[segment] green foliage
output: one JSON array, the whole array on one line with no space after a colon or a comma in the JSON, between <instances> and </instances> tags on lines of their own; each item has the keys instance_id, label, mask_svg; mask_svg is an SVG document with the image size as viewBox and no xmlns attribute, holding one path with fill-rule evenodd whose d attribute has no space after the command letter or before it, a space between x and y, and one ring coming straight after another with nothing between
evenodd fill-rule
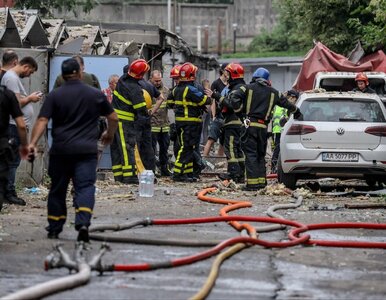
<instances>
[{"instance_id":1,"label":"green foliage","mask_svg":"<svg viewBox=\"0 0 386 300\"><path fill-rule=\"evenodd\" d=\"M264 31L251 42L249 49L251 51L278 51L279 49L287 51L300 51L312 48L314 41L320 41L335 52L346 54L353 48L358 40L361 41L365 48L371 50L384 47L386 43L386 0L274 0L279 13L278 21L278 25L271 33Z\"/></svg>"},{"instance_id":2,"label":"green foliage","mask_svg":"<svg viewBox=\"0 0 386 300\"><path fill-rule=\"evenodd\" d=\"M15 0L15 7L21 9L25 8L28 9L38 9L43 16L47 15L51 15L51 9L62 9L71 10L77 16L77 6L82 7L83 11L87 13L97 4L98 4L98 0L79 0L81 1L75 0L43 0L45 1L37 0Z\"/></svg>"}]
</instances>

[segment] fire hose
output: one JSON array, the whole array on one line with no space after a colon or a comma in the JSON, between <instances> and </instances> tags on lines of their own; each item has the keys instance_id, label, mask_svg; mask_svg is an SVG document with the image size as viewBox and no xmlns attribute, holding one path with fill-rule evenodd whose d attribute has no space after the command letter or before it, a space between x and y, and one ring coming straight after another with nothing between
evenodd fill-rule
<instances>
[{"instance_id":1,"label":"fire hose","mask_svg":"<svg viewBox=\"0 0 386 300\"><path fill-rule=\"evenodd\" d=\"M28 289L28 298L34 295L37 299L53 293L75 287L88 282L91 269L101 272L108 271L144 271L181 266L205 259L218 254L227 247L231 247L217 257L212 267L210 277L216 278L222 261L248 246L257 245L269 248L281 248L294 246L302 244L335 247L346 247L377 248L386 249L386 243L379 242L337 241L314 240L305 232L312 230L343 228L386 229L386 224L362 223L346 223L304 224L279 217L231 216L225 214L235 209L252 206L250 202L221 199L205 195L214 189L207 189L200 192L199 196L203 201L214 202L218 200L220 204L231 204L221 210L221 216L217 217L192 218L188 219L144 219L121 225L102 225L93 227L90 232L109 230L124 230L137 226L194 224L220 222L228 222L239 231L247 230L250 237L242 236L228 239L217 244L210 249L188 256L171 260L154 263L102 265L101 260L103 250L98 256L88 263L78 257L75 262L67 258L63 251L58 250L62 258L47 257L46 268L66 267L77 270L77 274L44 283L7 296L2 299L21 299L26 297ZM285 226L295 227L288 232L288 240L278 242L259 239L255 233L259 231L259 227L253 227L249 224L240 224L239 221L249 222L272 223L281 228ZM201 290L192 299L204 299L213 285L213 278L211 283L209 279L204 286L205 291ZM269 210L272 215L276 209L286 208L279 204L275 209ZM291 209L299 205L299 198L295 204L289 204ZM76 282L72 282L75 275Z\"/></svg>"},{"instance_id":2,"label":"fire hose","mask_svg":"<svg viewBox=\"0 0 386 300\"><path fill-rule=\"evenodd\" d=\"M76 261L72 261L67 254L63 251L59 245L56 248L57 251L61 253L60 259L56 262L62 266L65 266L78 271L76 274L71 275L61 278L54 279L19 291L11 294L6 295L6 296L0 299L4 300L8 300L39 299L52 294L62 291L74 288L86 284L90 280L91 274L91 269L90 264L86 263L83 257L82 258L83 243L78 245L76 255Z\"/></svg>"}]
</instances>

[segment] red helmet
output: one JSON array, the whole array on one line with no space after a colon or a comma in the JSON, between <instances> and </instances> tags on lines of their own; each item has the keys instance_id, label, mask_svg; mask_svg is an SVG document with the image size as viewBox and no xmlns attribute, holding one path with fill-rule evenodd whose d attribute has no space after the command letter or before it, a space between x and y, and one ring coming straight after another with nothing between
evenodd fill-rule
<instances>
[{"instance_id":1,"label":"red helmet","mask_svg":"<svg viewBox=\"0 0 386 300\"><path fill-rule=\"evenodd\" d=\"M196 77L196 75L198 68L194 65L191 63L187 62L182 65L180 69L180 81L194 81Z\"/></svg>"},{"instance_id":2,"label":"red helmet","mask_svg":"<svg viewBox=\"0 0 386 300\"><path fill-rule=\"evenodd\" d=\"M355 78L356 83L358 81L364 81L366 85L369 85L369 81L367 76L363 73L358 73Z\"/></svg>"},{"instance_id":3,"label":"red helmet","mask_svg":"<svg viewBox=\"0 0 386 300\"><path fill-rule=\"evenodd\" d=\"M228 71L230 75L230 78L233 79L244 78L244 70L243 66L237 63L230 63L225 67L225 71Z\"/></svg>"},{"instance_id":4,"label":"red helmet","mask_svg":"<svg viewBox=\"0 0 386 300\"><path fill-rule=\"evenodd\" d=\"M181 65L176 65L174 66L173 66L170 72L170 78L177 79L178 79L180 75L180 71Z\"/></svg>"},{"instance_id":5,"label":"red helmet","mask_svg":"<svg viewBox=\"0 0 386 300\"><path fill-rule=\"evenodd\" d=\"M128 75L136 79L142 79L144 75L148 70L149 72L150 67L147 62L143 59L138 59L136 60L135 60L131 63L128 71Z\"/></svg>"}]
</instances>

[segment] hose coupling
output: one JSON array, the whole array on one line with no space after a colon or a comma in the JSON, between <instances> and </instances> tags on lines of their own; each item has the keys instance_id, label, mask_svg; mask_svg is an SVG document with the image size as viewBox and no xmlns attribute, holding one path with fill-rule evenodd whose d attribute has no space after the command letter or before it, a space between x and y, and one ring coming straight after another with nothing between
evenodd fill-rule
<instances>
[{"instance_id":1,"label":"hose coupling","mask_svg":"<svg viewBox=\"0 0 386 300\"><path fill-rule=\"evenodd\" d=\"M144 226L152 225L152 219L150 217L146 217L144 220Z\"/></svg>"}]
</instances>

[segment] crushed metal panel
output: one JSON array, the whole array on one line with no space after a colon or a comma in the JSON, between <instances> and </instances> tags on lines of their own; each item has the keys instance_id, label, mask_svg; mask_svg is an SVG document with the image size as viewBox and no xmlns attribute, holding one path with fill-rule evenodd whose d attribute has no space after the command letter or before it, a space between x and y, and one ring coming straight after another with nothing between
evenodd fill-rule
<instances>
[{"instance_id":1,"label":"crushed metal panel","mask_svg":"<svg viewBox=\"0 0 386 300\"><path fill-rule=\"evenodd\" d=\"M47 36L51 47L56 49L58 47L59 43L68 38L69 37L68 33L66 29L65 23L63 19L42 19L42 23L44 27L47 32Z\"/></svg>"},{"instance_id":2,"label":"crushed metal panel","mask_svg":"<svg viewBox=\"0 0 386 300\"><path fill-rule=\"evenodd\" d=\"M104 47L102 36L100 31L99 26L87 25L82 26L67 26L67 30L71 38L83 37L85 38L81 49L81 54L97 54L97 49L100 47Z\"/></svg>"},{"instance_id":3,"label":"crushed metal panel","mask_svg":"<svg viewBox=\"0 0 386 300\"><path fill-rule=\"evenodd\" d=\"M43 45L49 45L49 41L47 37L47 32L46 32L38 14L38 10L34 10L9 10L15 22L21 38L23 42L23 47L35 47Z\"/></svg>"},{"instance_id":4,"label":"crushed metal panel","mask_svg":"<svg viewBox=\"0 0 386 300\"><path fill-rule=\"evenodd\" d=\"M58 46L56 50L57 53L68 54L79 54L81 51L84 41L85 37L77 37L79 38L72 39L70 38L66 40L66 42Z\"/></svg>"},{"instance_id":5,"label":"crushed metal panel","mask_svg":"<svg viewBox=\"0 0 386 300\"><path fill-rule=\"evenodd\" d=\"M0 47L13 47L17 48L22 47L22 41L15 21L8 8L0 8L0 22L2 26L2 29L0 33Z\"/></svg>"},{"instance_id":6,"label":"crushed metal panel","mask_svg":"<svg viewBox=\"0 0 386 300\"><path fill-rule=\"evenodd\" d=\"M23 43L24 47L32 47L45 46L50 45L49 39L48 39L46 30L45 29L39 17L35 15L36 16L30 16L21 35L23 39Z\"/></svg>"},{"instance_id":7,"label":"crushed metal panel","mask_svg":"<svg viewBox=\"0 0 386 300\"><path fill-rule=\"evenodd\" d=\"M157 31L137 30L120 30L122 31L111 33L109 35L111 40L116 42L120 42L130 40L134 40L138 43L141 43L153 45L159 45L160 43L160 38L158 30Z\"/></svg>"},{"instance_id":8,"label":"crushed metal panel","mask_svg":"<svg viewBox=\"0 0 386 300\"><path fill-rule=\"evenodd\" d=\"M102 36L103 44L104 45L103 47L99 47L98 50L98 55L106 55L110 54L110 38L107 36Z\"/></svg>"}]
</instances>

